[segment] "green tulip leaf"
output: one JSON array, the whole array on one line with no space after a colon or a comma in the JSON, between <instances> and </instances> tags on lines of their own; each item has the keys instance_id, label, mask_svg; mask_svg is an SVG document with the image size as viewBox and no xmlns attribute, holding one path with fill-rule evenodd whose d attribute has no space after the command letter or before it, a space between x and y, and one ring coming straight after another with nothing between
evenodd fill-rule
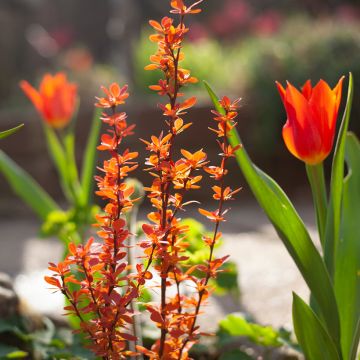
<instances>
[{"instance_id":1,"label":"green tulip leaf","mask_svg":"<svg viewBox=\"0 0 360 360\"><path fill-rule=\"evenodd\" d=\"M239 166L256 199L273 225L288 251L292 257L314 296L321 311L322 319L331 336L339 348L339 317L334 292L330 278L324 263L309 234L302 220L286 195L277 183L270 177L253 164L242 144L241 140L235 128L229 133L229 141L233 147L241 144L241 148L236 151L235 155ZM207 89L217 111L221 113L224 113L216 95L207 83L204 83Z\"/></svg>"},{"instance_id":2,"label":"green tulip leaf","mask_svg":"<svg viewBox=\"0 0 360 360\"><path fill-rule=\"evenodd\" d=\"M13 128L3 131L0 132L0 139L3 139L11 135L16 132L25 125L23 124L21 124Z\"/></svg>"},{"instance_id":3,"label":"green tulip leaf","mask_svg":"<svg viewBox=\"0 0 360 360\"><path fill-rule=\"evenodd\" d=\"M0 149L0 171L5 177L13 190L27 205L31 207L38 216L44 221L45 221L49 213L60 209L55 202L40 186L29 174L22 169Z\"/></svg>"},{"instance_id":4,"label":"green tulip leaf","mask_svg":"<svg viewBox=\"0 0 360 360\"><path fill-rule=\"evenodd\" d=\"M337 248L339 242L340 232L341 206L343 186L345 149L346 136L349 123L353 97L353 78L350 72L349 77L348 92L346 105L337 139L333 159L331 176L329 204L327 214L325 233L325 262L331 276L333 276L334 270L334 266Z\"/></svg>"},{"instance_id":5,"label":"green tulip leaf","mask_svg":"<svg viewBox=\"0 0 360 360\"><path fill-rule=\"evenodd\" d=\"M69 180L68 169L68 165L65 152L63 147L58 138L53 128L44 123L44 129L48 147L51 157L54 163L60 178L60 182L65 196L71 202L73 202L73 195L70 187Z\"/></svg>"},{"instance_id":6,"label":"green tulip leaf","mask_svg":"<svg viewBox=\"0 0 360 360\"><path fill-rule=\"evenodd\" d=\"M79 180L78 172L75 155L75 135L71 128L69 128L65 135L63 139L65 148L65 153L67 165L67 172L70 186L76 200L78 200L81 195L81 190Z\"/></svg>"},{"instance_id":7,"label":"green tulip leaf","mask_svg":"<svg viewBox=\"0 0 360 360\"><path fill-rule=\"evenodd\" d=\"M94 173L96 165L97 157L97 147L99 140L99 135L102 123L100 119L101 109L96 108L93 115L92 124L84 154L84 160L82 168L81 177L81 183L83 191L83 202L85 206L88 206L91 202L94 185Z\"/></svg>"},{"instance_id":8,"label":"green tulip leaf","mask_svg":"<svg viewBox=\"0 0 360 360\"><path fill-rule=\"evenodd\" d=\"M297 338L307 360L318 360L322 359L331 360L340 360L335 344L322 323L312 310L300 297L293 293L293 317L294 327Z\"/></svg>"},{"instance_id":9,"label":"green tulip leaf","mask_svg":"<svg viewBox=\"0 0 360 360\"><path fill-rule=\"evenodd\" d=\"M335 268L334 285L339 309L341 329L341 339L342 351L344 359L355 360L359 339L359 331L358 326L360 319L360 234L359 230L360 212L360 143L354 134L348 133L346 140L346 158L348 173L344 180L342 206L342 219L340 231L340 239L337 248L335 260ZM350 356L351 348L353 349Z\"/></svg>"}]
</instances>

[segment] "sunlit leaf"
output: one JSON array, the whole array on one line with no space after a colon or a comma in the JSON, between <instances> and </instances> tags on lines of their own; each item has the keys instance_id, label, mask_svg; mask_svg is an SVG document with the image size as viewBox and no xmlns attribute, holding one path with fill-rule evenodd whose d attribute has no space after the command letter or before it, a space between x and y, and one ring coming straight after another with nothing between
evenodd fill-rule
<instances>
[{"instance_id":1,"label":"sunlit leaf","mask_svg":"<svg viewBox=\"0 0 360 360\"><path fill-rule=\"evenodd\" d=\"M18 348L4 344L0 344L0 359L18 359L27 357L29 354L26 352L18 349Z\"/></svg>"}]
</instances>

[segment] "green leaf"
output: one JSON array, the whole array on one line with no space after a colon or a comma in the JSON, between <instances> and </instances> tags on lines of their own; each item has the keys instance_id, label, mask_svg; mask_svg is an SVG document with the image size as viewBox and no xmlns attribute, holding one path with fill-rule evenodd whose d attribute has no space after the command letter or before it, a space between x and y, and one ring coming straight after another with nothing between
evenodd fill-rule
<instances>
[{"instance_id":1,"label":"green leaf","mask_svg":"<svg viewBox=\"0 0 360 360\"><path fill-rule=\"evenodd\" d=\"M9 359L19 359L27 357L29 354L27 352L20 350L15 350L7 354L6 358Z\"/></svg>"},{"instance_id":2,"label":"green leaf","mask_svg":"<svg viewBox=\"0 0 360 360\"><path fill-rule=\"evenodd\" d=\"M333 160L331 178L329 204L327 214L325 233L325 253L324 258L331 277L333 277L334 271L334 266L337 248L339 242L340 230L341 208L342 195L343 187L344 167L345 149L346 135L350 118L353 96L353 78L351 73L349 73L349 79L347 99L346 105L339 132L337 139Z\"/></svg>"},{"instance_id":3,"label":"green leaf","mask_svg":"<svg viewBox=\"0 0 360 360\"><path fill-rule=\"evenodd\" d=\"M319 306L327 328L335 342L339 346L339 317L334 292L330 278L324 263L309 234L302 220L286 195L277 183L270 177L253 164L246 151L242 146L242 142L235 128L229 133L229 141L233 147L239 145L242 147L234 153L239 166L256 199L273 225L288 251L292 257L314 296ZM207 89L217 111L221 113L224 113L216 95L207 83L204 83Z\"/></svg>"},{"instance_id":4,"label":"green leaf","mask_svg":"<svg viewBox=\"0 0 360 360\"><path fill-rule=\"evenodd\" d=\"M357 327L360 320L360 234L359 230L360 210L360 143L354 134L348 133L346 140L346 160L348 169L348 173L344 181L342 207L342 218L340 232L340 237L335 258L335 268L334 285L339 309L341 329L341 339L342 351L344 359L354 360L359 341L359 333L357 333ZM352 346L354 350L350 356Z\"/></svg>"},{"instance_id":5,"label":"green leaf","mask_svg":"<svg viewBox=\"0 0 360 360\"><path fill-rule=\"evenodd\" d=\"M58 138L53 128L45 124L44 125L44 129L46 137L47 143L51 158L52 158L55 165L60 178L60 181L64 194L69 201L73 202L73 195L70 187L68 169L68 165L65 152L63 147Z\"/></svg>"},{"instance_id":6,"label":"green leaf","mask_svg":"<svg viewBox=\"0 0 360 360\"><path fill-rule=\"evenodd\" d=\"M293 293L293 319L295 332L298 340L307 360L318 360L322 359L331 360L340 360L335 344L319 319L311 309L300 297Z\"/></svg>"},{"instance_id":7,"label":"green leaf","mask_svg":"<svg viewBox=\"0 0 360 360\"><path fill-rule=\"evenodd\" d=\"M92 122L91 129L89 134L87 144L84 153L84 160L82 168L81 177L81 184L82 186L84 199L83 200L85 206L88 206L91 202L94 184L94 175L97 158L97 147L99 140L99 135L101 127L102 122L100 121L101 109L96 108L94 112Z\"/></svg>"},{"instance_id":8,"label":"green leaf","mask_svg":"<svg viewBox=\"0 0 360 360\"><path fill-rule=\"evenodd\" d=\"M65 149L65 153L67 165L67 171L69 186L72 192L76 204L78 204L83 196L82 191L79 180L78 172L75 155L75 136L72 125L67 131L63 138Z\"/></svg>"},{"instance_id":9,"label":"green leaf","mask_svg":"<svg viewBox=\"0 0 360 360\"><path fill-rule=\"evenodd\" d=\"M5 177L13 190L42 220L46 220L49 213L56 210L60 210L56 203L54 201L40 186L29 174L22 169L0 149L0 171Z\"/></svg>"},{"instance_id":10,"label":"green leaf","mask_svg":"<svg viewBox=\"0 0 360 360\"><path fill-rule=\"evenodd\" d=\"M27 357L29 354L26 352L18 349L18 348L4 344L0 344L0 359L18 359Z\"/></svg>"},{"instance_id":11,"label":"green leaf","mask_svg":"<svg viewBox=\"0 0 360 360\"><path fill-rule=\"evenodd\" d=\"M242 351L238 349L234 349L234 350L227 351L220 356L219 360L253 360L253 358L247 354Z\"/></svg>"},{"instance_id":12,"label":"green leaf","mask_svg":"<svg viewBox=\"0 0 360 360\"><path fill-rule=\"evenodd\" d=\"M249 322L242 316L236 313L228 315L223 319L219 323L221 333L224 332L231 336L241 337L246 337L254 343L260 345L265 346L278 347L283 345L279 333L270 326L262 326L258 324Z\"/></svg>"},{"instance_id":13,"label":"green leaf","mask_svg":"<svg viewBox=\"0 0 360 360\"><path fill-rule=\"evenodd\" d=\"M0 139L3 139L11 135L16 132L25 125L23 124L21 124L13 128L3 131L0 132Z\"/></svg>"}]
</instances>

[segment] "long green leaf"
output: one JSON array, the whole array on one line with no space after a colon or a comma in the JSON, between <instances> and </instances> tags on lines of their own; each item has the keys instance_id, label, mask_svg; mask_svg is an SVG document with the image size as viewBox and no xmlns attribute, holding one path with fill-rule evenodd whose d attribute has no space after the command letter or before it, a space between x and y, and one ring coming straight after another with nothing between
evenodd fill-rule
<instances>
[{"instance_id":1,"label":"long green leaf","mask_svg":"<svg viewBox=\"0 0 360 360\"><path fill-rule=\"evenodd\" d=\"M343 187L344 167L345 149L346 135L349 123L353 96L353 78L351 72L349 78L347 101L339 132L337 139L333 160L331 178L329 204L327 215L325 234L325 262L332 278L333 277L334 271L334 266L337 248L339 241L340 229L341 209L342 193Z\"/></svg>"},{"instance_id":2,"label":"long green leaf","mask_svg":"<svg viewBox=\"0 0 360 360\"><path fill-rule=\"evenodd\" d=\"M25 125L23 124L21 124L13 128L3 131L0 132L0 139L3 139L11 135L16 132Z\"/></svg>"},{"instance_id":3,"label":"long green leaf","mask_svg":"<svg viewBox=\"0 0 360 360\"><path fill-rule=\"evenodd\" d=\"M44 129L46 137L48 147L50 155L56 167L57 171L59 175L61 185L65 196L69 201L73 201L73 197L71 189L69 184L68 167L66 156L64 149L59 140L54 130L48 125L44 124Z\"/></svg>"},{"instance_id":4,"label":"long green leaf","mask_svg":"<svg viewBox=\"0 0 360 360\"><path fill-rule=\"evenodd\" d=\"M322 359L331 360L339 360L341 359L338 353L335 345L333 341L319 319L311 309L300 297L293 293L293 319L295 332L298 340L307 360L318 360Z\"/></svg>"},{"instance_id":5,"label":"long green leaf","mask_svg":"<svg viewBox=\"0 0 360 360\"><path fill-rule=\"evenodd\" d=\"M360 215L360 144L355 135L350 133L346 139L346 160L348 168L348 173L344 181L342 209L341 235L337 250L335 261L335 271L334 284L340 316L341 332L341 339L342 351L344 359L355 360L355 354L350 355L352 344L357 347L359 339L356 340L356 330L360 316L360 233L359 229Z\"/></svg>"},{"instance_id":6,"label":"long green leaf","mask_svg":"<svg viewBox=\"0 0 360 360\"><path fill-rule=\"evenodd\" d=\"M338 312L334 293L330 278L323 261L320 255L312 241L308 232L303 222L290 201L284 192L274 180L254 165L243 147L239 136L235 128L229 133L229 141L232 146L241 145L241 148L235 153L238 164L255 197L265 212L296 264L314 296L319 306L327 328L338 347L340 347L339 320ZM218 112L224 113L216 95L207 83L204 83Z\"/></svg>"},{"instance_id":7,"label":"long green leaf","mask_svg":"<svg viewBox=\"0 0 360 360\"><path fill-rule=\"evenodd\" d=\"M83 196L82 191L79 180L78 172L75 155L75 135L72 127L68 129L68 130L63 138L65 149L65 153L67 165L67 171L69 186L76 204L79 204Z\"/></svg>"},{"instance_id":8,"label":"long green leaf","mask_svg":"<svg viewBox=\"0 0 360 360\"><path fill-rule=\"evenodd\" d=\"M49 213L55 210L60 210L56 203L54 201L40 186L31 176L22 169L0 149L0 171L8 181L13 190L27 205L31 207L34 211L42 220L46 220Z\"/></svg>"},{"instance_id":9,"label":"long green leaf","mask_svg":"<svg viewBox=\"0 0 360 360\"><path fill-rule=\"evenodd\" d=\"M83 192L84 197L83 201L85 206L88 206L91 201L92 194L94 181L93 177L94 175L97 157L97 147L99 140L99 135L101 127L100 114L101 116L101 109L97 108L94 111L91 128L88 139L84 154L84 159L81 176L81 181Z\"/></svg>"}]
</instances>

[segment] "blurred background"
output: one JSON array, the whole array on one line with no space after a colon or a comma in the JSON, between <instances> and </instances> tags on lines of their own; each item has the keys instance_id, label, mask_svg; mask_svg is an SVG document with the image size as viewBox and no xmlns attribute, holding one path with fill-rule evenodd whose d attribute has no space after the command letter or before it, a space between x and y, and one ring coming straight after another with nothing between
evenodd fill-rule
<instances>
[{"instance_id":1,"label":"blurred background","mask_svg":"<svg viewBox=\"0 0 360 360\"><path fill-rule=\"evenodd\" d=\"M300 205L300 210L308 223L313 224L313 215L311 211L303 164L288 153L281 139L281 129L285 121L285 113L275 86L276 79L283 83L287 80L300 87L309 77L315 84L321 77L334 87L340 77L352 70L355 81L355 96L350 129L360 133L360 5L358 0L204 0L202 14L188 17L187 22L191 29L184 48L185 56L184 67L189 69L200 81L187 90L198 97L198 104L185 118L195 124L181 140L181 147L192 150L203 147L213 161L218 150L213 135L205 130L211 124L210 103L201 81L207 80L221 96L225 94L232 98L242 97L238 128L245 144L255 162L274 177ZM140 151L140 165L145 157L145 151L138 138L149 138L150 134L159 134L163 119L156 103L162 100L148 89L148 85L157 83L160 74L155 71L147 72L143 69L157 46L148 40L150 30L148 19L159 19L168 14L168 0L0 0L0 131L24 122L26 126L15 135L0 142L1 148L36 179L56 200L62 200L55 169L48 156L39 117L18 86L20 80L25 79L36 86L45 72L66 71L71 80L78 83L81 101L77 130L77 159L81 164L82 154L89 129L95 96L100 94L99 85L108 85L114 81L128 84L131 96L125 108L129 115L129 122L137 123L136 134L128 145ZM234 207L227 233L256 233L257 238L246 238L238 250L255 256L246 259L243 274L248 276L244 286L257 287L256 280L263 281L263 274L255 273L261 264L266 272L275 265L285 261L269 281L275 284L279 275L287 273L289 285L304 287L296 271L286 253L279 241L274 249L267 248L262 241L268 237L276 239L275 233L262 232L267 223L256 205L235 164L229 181L236 187L245 186ZM47 263L49 252L60 253L61 247L57 242L38 243L36 239L38 223L31 211L14 194L0 174L0 203L2 255L0 269L14 275ZM284 315L289 322L290 292L287 308L272 287L262 298L270 298L285 315L276 313L271 320L271 311L264 311L262 320L269 323ZM198 199L206 201L210 185L205 184L198 194ZM135 175L148 184L151 178L140 170ZM249 306L256 306L253 293L248 299ZM267 256L271 251L276 253L272 264ZM21 287L26 288L27 279L20 278ZM265 246L266 250L263 257L256 258ZM228 245L228 252L233 253L235 248ZM258 311L263 307L260 296ZM345 85L343 97L347 97Z\"/></svg>"},{"instance_id":2,"label":"blurred background","mask_svg":"<svg viewBox=\"0 0 360 360\"><path fill-rule=\"evenodd\" d=\"M352 119L360 118L360 104L357 95L360 88L360 32L360 6L357 0L300 1L246 0L206 0L203 4L204 11L199 15L188 17L187 22L191 29L184 50L186 57L184 63L200 81L188 90L199 97L198 106L188 118L195 125L187 135L183 146L194 150L200 146L215 154L217 150L210 133L202 132L204 140L200 145L196 134L210 124L209 102L201 80L207 80L221 96L243 97L239 120L239 129L245 143L257 163L280 179L286 190L293 191L305 181L301 163L293 159L285 149L281 137L281 129L286 118L274 82L288 80L300 87L309 77L315 83L322 77L333 87L340 77L352 70L355 80L355 95ZM82 149L87 135L95 96L100 94L99 86L115 81L129 84L131 96L127 109L131 120L137 123L137 137L149 137L150 133L158 134L162 121L157 104L161 100L148 89L148 85L157 83L160 74L155 71L143 71L156 45L147 40L150 30L148 19L159 19L168 13L167 1L134 0L1 0L0 5L0 129L5 129L24 121L26 126L16 139L11 138L1 142L2 149L28 170L53 196L60 196L58 187L54 186L55 173L44 153L45 149L38 117L28 100L19 88L18 83L23 78L35 85L44 73L65 70L71 79L79 84L81 102L77 146ZM1 196L7 196L8 188L1 179ZM352 120L352 130L359 131L360 123ZM141 179L149 179L138 172Z\"/></svg>"}]
</instances>

